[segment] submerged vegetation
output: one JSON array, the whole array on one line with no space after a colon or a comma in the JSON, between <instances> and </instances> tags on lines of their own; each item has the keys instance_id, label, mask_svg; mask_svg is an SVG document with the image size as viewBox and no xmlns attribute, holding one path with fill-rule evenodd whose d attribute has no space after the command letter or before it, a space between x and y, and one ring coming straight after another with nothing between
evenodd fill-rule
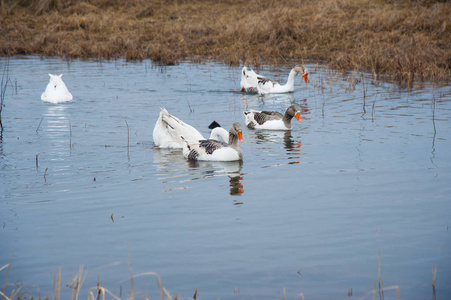
<instances>
[{"instance_id":1,"label":"submerged vegetation","mask_svg":"<svg viewBox=\"0 0 451 300\"><path fill-rule=\"evenodd\" d=\"M235 65L247 64L258 68L262 64L277 65L292 60L324 60L336 69L365 70L372 73L376 79L380 74L388 74L401 81L410 83L414 80L430 80L449 81L451 72L451 5L450 1L416 0L405 1L397 0L321 0L317 1L283 0L192 1L92 0L77 1L73 0L2 0L0 14L0 55L34 54L72 58L115 59L139 60L149 58L158 63L169 65L188 58L197 61L211 59Z\"/></svg>"}]
</instances>

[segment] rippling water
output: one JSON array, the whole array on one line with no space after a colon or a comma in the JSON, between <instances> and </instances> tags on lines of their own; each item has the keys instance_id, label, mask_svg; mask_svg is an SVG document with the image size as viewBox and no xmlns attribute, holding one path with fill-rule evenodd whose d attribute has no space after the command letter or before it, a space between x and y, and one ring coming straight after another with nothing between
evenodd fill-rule
<instances>
[{"instance_id":1,"label":"rippling water","mask_svg":"<svg viewBox=\"0 0 451 300\"><path fill-rule=\"evenodd\" d=\"M418 85L410 91L382 81L373 83L369 74L333 72L315 63L308 64L311 82L306 85L298 78L294 94L260 96L239 94L240 68L214 64L183 64L161 68L148 63L70 61L26 57L12 59L2 115L4 129L0 147L0 267L7 264L12 253L8 292L21 283L37 298L36 284L42 294L52 294L54 273L61 267L63 298L70 298L71 290L65 286L82 265L88 270L81 294L86 297L88 289L97 285L97 273L102 285L124 299L130 290L128 261L133 263L133 273L155 272L160 275L164 286L174 295L180 294L185 299L192 296L197 287L199 299L275 299L285 286L288 299L303 293L307 299L345 299L365 296L378 280L379 251L381 258L381 275L384 287L399 286L401 299L432 299L432 268L437 265L436 294L439 299L451 298L451 246L449 229L451 206L451 87L430 84ZM249 108L284 111L292 102L302 108L302 124L294 120L292 131L285 132L254 131L244 128L242 146L244 157L243 163L189 162L183 158L180 150L154 150L152 131L161 106L209 136L208 126L214 119L227 128L235 121L244 122L242 111ZM40 96L48 82L48 73L60 74L74 97L74 102L55 105L42 102ZM159 298L155 277L148 275L134 278L135 289ZM265 68L261 73L284 81L290 66L277 69ZM397 290L386 290L383 297L395 299ZM0 283L6 279L6 270L1 270Z\"/></svg>"}]
</instances>

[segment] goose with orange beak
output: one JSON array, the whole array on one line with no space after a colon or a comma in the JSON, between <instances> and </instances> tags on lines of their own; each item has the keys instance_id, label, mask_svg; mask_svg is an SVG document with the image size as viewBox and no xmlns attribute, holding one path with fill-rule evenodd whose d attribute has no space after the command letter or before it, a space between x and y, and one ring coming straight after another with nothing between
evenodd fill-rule
<instances>
[{"instance_id":1,"label":"goose with orange beak","mask_svg":"<svg viewBox=\"0 0 451 300\"><path fill-rule=\"evenodd\" d=\"M307 84L308 82L308 77L309 73L307 68L303 65L296 65L290 72L286 84L282 85L276 81L266 78L262 77L258 77L258 83L257 88L258 94L262 95L266 94L275 93L286 93L294 91L294 86L295 78L299 73Z\"/></svg>"},{"instance_id":2,"label":"goose with orange beak","mask_svg":"<svg viewBox=\"0 0 451 300\"><path fill-rule=\"evenodd\" d=\"M280 112L274 111L260 111L252 110L244 112L245 118L245 122L246 126L250 129L255 129L278 130L290 130L292 127L291 121L293 117L301 122L300 110L297 105L291 105L286 111L283 116Z\"/></svg>"},{"instance_id":3,"label":"goose with orange beak","mask_svg":"<svg viewBox=\"0 0 451 300\"><path fill-rule=\"evenodd\" d=\"M238 143L238 139L241 143L243 141L241 125L237 122L234 122L230 128L229 133L229 138L227 143L212 139L207 139L191 141L187 140L182 136L183 144L183 153L184 157L190 160L209 161L237 161L243 159L243 154L240 146Z\"/></svg>"}]
</instances>

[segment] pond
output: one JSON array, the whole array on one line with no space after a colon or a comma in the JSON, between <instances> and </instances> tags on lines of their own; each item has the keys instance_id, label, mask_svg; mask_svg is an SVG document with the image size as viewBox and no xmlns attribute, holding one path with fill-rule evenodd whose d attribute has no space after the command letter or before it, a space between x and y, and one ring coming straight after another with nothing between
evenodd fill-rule
<instances>
[{"instance_id":1,"label":"pond","mask_svg":"<svg viewBox=\"0 0 451 300\"><path fill-rule=\"evenodd\" d=\"M142 299L140 292L154 299L160 298L155 272L161 277L162 285L173 295L190 298L197 287L199 299L276 299L285 293L288 300L304 295L306 299L371 299L374 285L386 288L376 298L396 299L398 286L401 299L451 298L451 292L451 183L451 87L431 83L417 84L411 89L402 88L389 82L373 81L371 74L335 72L316 62L307 62L310 83L297 78L294 93L262 96L238 93L241 68L214 63L196 64L185 62L175 66L159 67L149 62L59 60L17 56L9 61L9 79L2 113L3 135L0 145L0 267L7 264L12 254L11 268L0 270L0 285L8 279L7 295L19 286L35 297L53 294L54 280L61 269L61 297L68 300L72 294L69 282L83 265L85 277L80 294L83 299L97 282L124 300L131 291L130 271L136 276L133 280L135 298ZM293 121L293 130L285 132L258 131L243 128L243 163L189 162L183 158L181 150L154 150L152 131L161 107L209 136L208 126L214 119L228 129L233 122L244 124L243 111L249 109L283 111L293 103L301 107L302 122ZM63 104L48 104L39 99L49 80L48 73L61 74L74 100ZM292 65L277 68L266 66L258 72L284 82ZM437 266L435 290L432 286L434 267ZM7 60L0 59L2 71Z\"/></svg>"}]
</instances>

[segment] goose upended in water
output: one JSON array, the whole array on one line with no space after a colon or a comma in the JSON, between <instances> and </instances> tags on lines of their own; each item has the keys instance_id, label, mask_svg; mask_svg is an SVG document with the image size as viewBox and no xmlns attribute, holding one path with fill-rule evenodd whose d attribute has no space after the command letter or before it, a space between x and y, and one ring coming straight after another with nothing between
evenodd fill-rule
<instances>
[{"instance_id":1,"label":"goose upended in water","mask_svg":"<svg viewBox=\"0 0 451 300\"><path fill-rule=\"evenodd\" d=\"M243 141L241 125L237 122L234 122L230 128L229 133L228 143L227 143L212 139L190 140L181 137L184 141L183 146L183 153L184 157L191 160L208 161L235 161L242 160L243 154L240 145L238 144L238 140Z\"/></svg>"},{"instance_id":2,"label":"goose upended in water","mask_svg":"<svg viewBox=\"0 0 451 300\"><path fill-rule=\"evenodd\" d=\"M190 125L182 121L176 117L168 113L166 109L162 108L153 131L153 138L155 146L162 148L183 148L181 136L185 136L187 140L200 140L204 138L200 132ZM222 127L214 127L211 132L210 138L215 139L221 138L225 141L227 141L229 137L229 133Z\"/></svg>"},{"instance_id":3,"label":"goose upended in water","mask_svg":"<svg viewBox=\"0 0 451 300\"><path fill-rule=\"evenodd\" d=\"M287 82L283 85L273 80L267 78L263 76L257 74L252 70L247 69L247 67L243 67L241 74L241 91L245 92L262 94L277 93L286 93L294 91L294 84L295 78L299 73L303 77L305 82L308 83L308 77L309 73L306 67L302 65L296 65L290 72L287 79Z\"/></svg>"},{"instance_id":4,"label":"goose upended in water","mask_svg":"<svg viewBox=\"0 0 451 300\"><path fill-rule=\"evenodd\" d=\"M258 93L258 88L257 90L258 82L258 78L264 78L264 77L257 74L251 69L248 69L245 65L242 69L241 74L241 83L240 81L241 87L241 92L256 93Z\"/></svg>"},{"instance_id":5,"label":"goose upended in water","mask_svg":"<svg viewBox=\"0 0 451 300\"><path fill-rule=\"evenodd\" d=\"M284 115L276 111L260 111L252 110L244 112L245 118L245 123L248 128L253 129L283 130L290 130L292 127L291 121L293 117L302 122L298 105L291 105L286 111Z\"/></svg>"},{"instance_id":6,"label":"goose upended in water","mask_svg":"<svg viewBox=\"0 0 451 300\"><path fill-rule=\"evenodd\" d=\"M53 75L49 73L50 79L45 91L41 94L41 100L52 103L58 103L70 101L73 99L72 94L68 90L65 84L62 79L63 74L58 75Z\"/></svg>"}]
</instances>

